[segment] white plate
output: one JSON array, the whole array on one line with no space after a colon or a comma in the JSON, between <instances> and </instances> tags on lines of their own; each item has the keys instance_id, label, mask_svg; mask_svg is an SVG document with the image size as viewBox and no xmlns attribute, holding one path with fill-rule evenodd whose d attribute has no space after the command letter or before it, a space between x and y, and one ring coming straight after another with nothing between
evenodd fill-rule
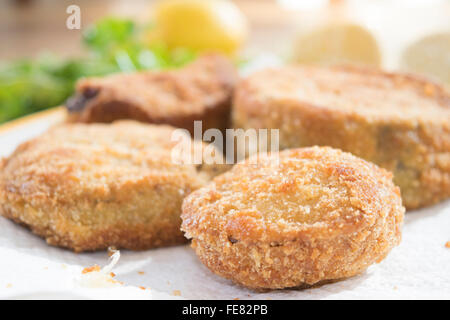
<instances>
[{"instance_id":1,"label":"white plate","mask_svg":"<svg viewBox=\"0 0 450 320\"><path fill-rule=\"evenodd\" d=\"M96 264L105 265L108 260L106 252L76 254L66 250L48 246L44 240L33 235L26 229L0 217L0 298L22 298L27 299L44 298L76 299L83 298L172 298L205 299L357 299L410 299L415 298L450 299L450 249L445 247L445 243L450 240L450 201L425 209L407 213L403 230L403 240L400 246L394 249L382 263L370 267L368 271L357 277L307 290L280 290L258 293L245 289L215 275L200 263L192 250L187 246L182 246L138 252L122 251L122 257L114 271L117 275L116 279L124 282L129 287L113 289L90 289L77 287L74 279L79 276L82 268ZM0 156L6 156L12 152L19 143L37 135L53 124L63 120L65 113L60 109L29 117L0 127ZM151 290L137 289L140 285Z\"/></svg>"}]
</instances>

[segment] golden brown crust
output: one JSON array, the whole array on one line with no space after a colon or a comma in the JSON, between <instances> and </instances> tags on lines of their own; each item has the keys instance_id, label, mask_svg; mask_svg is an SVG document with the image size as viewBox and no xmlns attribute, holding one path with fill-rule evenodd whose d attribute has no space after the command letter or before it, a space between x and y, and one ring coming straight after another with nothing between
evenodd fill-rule
<instances>
[{"instance_id":1,"label":"golden brown crust","mask_svg":"<svg viewBox=\"0 0 450 320\"><path fill-rule=\"evenodd\" d=\"M450 197L450 95L443 87L423 79L409 75L396 74L357 67L291 67L277 70L267 70L256 74L243 81L236 92L233 108L233 126L245 128L280 128L280 148L288 148L315 145L326 145L341 149L373 162L393 172L395 183L401 188L404 205L410 209L426 206Z\"/></svg>"},{"instance_id":2,"label":"golden brown crust","mask_svg":"<svg viewBox=\"0 0 450 320\"><path fill-rule=\"evenodd\" d=\"M392 182L392 174L350 154L326 147L307 148L286 150L278 154L273 154L252 165L251 159L236 165L229 171L213 179L211 183L188 196L183 202L182 217L182 227L203 263L214 272L245 286L253 288L281 288L315 284L322 281L345 278L361 273L371 264L381 261L400 240L404 209L401 203L400 190Z\"/></svg>"},{"instance_id":3,"label":"golden brown crust","mask_svg":"<svg viewBox=\"0 0 450 320\"><path fill-rule=\"evenodd\" d=\"M3 160L0 172L0 213L6 217L31 228L33 232L45 238L49 244L65 247L78 251L105 249L109 246L130 249L144 249L185 242L179 229L181 205L184 196L207 183L212 176L220 172L223 168L211 165L198 168L194 165L179 165L172 162L171 151L176 142L171 142L171 134L174 128L167 126L141 124L131 121L121 121L108 125L67 124L55 127L37 138L21 144L9 158Z\"/></svg>"},{"instance_id":4,"label":"golden brown crust","mask_svg":"<svg viewBox=\"0 0 450 320\"><path fill-rule=\"evenodd\" d=\"M87 122L110 122L121 119L132 119L144 122L160 124L167 124L186 129L193 133L193 120L203 120L203 131L212 128L224 129L228 127L232 93L237 79L237 73L232 63L222 56L210 54L201 57L188 66L179 70L163 71L148 71L131 74L123 74L113 75L102 78L90 78L79 81L76 95L68 101L69 117L70 121Z\"/></svg>"}]
</instances>

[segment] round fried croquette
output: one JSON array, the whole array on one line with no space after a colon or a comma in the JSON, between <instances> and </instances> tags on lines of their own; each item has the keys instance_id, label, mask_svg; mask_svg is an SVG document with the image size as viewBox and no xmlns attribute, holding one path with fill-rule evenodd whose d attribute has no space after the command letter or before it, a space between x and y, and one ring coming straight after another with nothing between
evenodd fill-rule
<instances>
[{"instance_id":1,"label":"round fried croquette","mask_svg":"<svg viewBox=\"0 0 450 320\"><path fill-rule=\"evenodd\" d=\"M252 158L236 165L229 171L213 179L211 183L188 196L183 202L182 227L201 261L213 272L244 286L256 289L269 289L303 286L349 277L359 274L372 264L383 260L393 247L399 244L404 213L399 190L392 182L392 174L371 163L339 150L326 147L284 150L252 163Z\"/></svg>"},{"instance_id":2,"label":"round fried croquette","mask_svg":"<svg viewBox=\"0 0 450 320\"><path fill-rule=\"evenodd\" d=\"M238 86L233 107L233 121L235 127L279 129L280 148L294 148L316 145L331 146L351 153L376 164L394 173L394 183L400 187L404 205L409 209L430 205L450 197L450 93L439 85L410 75L397 74L355 67L324 67L302 66L267 70L254 74L245 80Z\"/></svg>"},{"instance_id":3,"label":"round fried croquette","mask_svg":"<svg viewBox=\"0 0 450 320\"><path fill-rule=\"evenodd\" d=\"M0 162L0 214L28 227L36 234L45 238L49 244L68 248L78 252L104 249L110 246L137 250L182 243L186 241L180 229L181 204L184 197L192 191L204 185L223 168L219 165L206 165L200 166L172 163L171 151L176 142L171 142L172 127L166 126L141 124L130 121L121 121L108 125L67 124L55 127L38 137L20 145L12 155Z\"/></svg>"},{"instance_id":4,"label":"round fried croquette","mask_svg":"<svg viewBox=\"0 0 450 320\"><path fill-rule=\"evenodd\" d=\"M230 127L231 98L238 76L233 63L223 56L215 54L201 56L190 64L180 69L160 71L145 71L82 79L77 83L75 95L67 101L67 108L69 112L69 121L90 123L95 122L110 122L123 119L129 119L156 124L166 124L187 129L194 135L194 121L201 120L203 132L211 128L224 129Z\"/></svg>"}]
</instances>

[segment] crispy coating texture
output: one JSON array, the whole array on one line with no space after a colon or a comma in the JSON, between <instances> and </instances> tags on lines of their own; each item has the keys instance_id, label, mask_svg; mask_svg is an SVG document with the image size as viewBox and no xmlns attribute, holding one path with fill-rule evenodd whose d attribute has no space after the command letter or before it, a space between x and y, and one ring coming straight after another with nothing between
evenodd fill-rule
<instances>
[{"instance_id":1,"label":"crispy coating texture","mask_svg":"<svg viewBox=\"0 0 450 320\"><path fill-rule=\"evenodd\" d=\"M235 166L228 172L214 178L211 183L188 196L183 202L182 227L188 238L192 238L192 245L202 262L215 273L248 287L258 289L296 287L353 276L362 272L373 263L380 262L401 239L401 227L405 210L401 203L400 190L392 183L392 174L371 163L339 150L326 147L313 147L286 150L262 159L253 164L248 160Z\"/></svg>"},{"instance_id":2,"label":"crispy coating texture","mask_svg":"<svg viewBox=\"0 0 450 320\"><path fill-rule=\"evenodd\" d=\"M325 145L341 149L373 162L394 173L394 182L401 188L404 205L409 209L430 205L450 197L450 95L444 88L431 82L408 75L396 74L354 67L303 67L288 67L276 70L266 70L256 74L243 81L237 90L233 107L233 122L235 127L250 128L280 128L280 148L301 147L315 145Z\"/></svg>"},{"instance_id":3,"label":"crispy coating texture","mask_svg":"<svg viewBox=\"0 0 450 320\"><path fill-rule=\"evenodd\" d=\"M171 150L175 143L171 141L172 127L160 125L148 125L130 121L120 121L110 125L67 124L55 127L38 137L20 145L10 157L2 160L0 164L0 214L28 227L36 234L45 238L49 244L69 248L77 252L104 249L110 246L137 250L182 243L186 241L180 230L181 200L192 191L206 184L212 176L224 170L221 166L205 165L201 167L188 164L173 164L171 157Z\"/></svg>"},{"instance_id":4,"label":"crispy coating texture","mask_svg":"<svg viewBox=\"0 0 450 320\"><path fill-rule=\"evenodd\" d=\"M232 63L223 56L210 54L201 57L189 65L179 70L163 71L148 71L129 74L120 74L99 78L89 78L78 81L75 96L67 101L70 121L85 122L110 122L121 119L131 119L143 122L162 124L167 124L186 129L193 133L193 126L194 120L203 120L203 131L212 128L224 129L229 127L232 92L237 81L237 73Z\"/></svg>"}]
</instances>

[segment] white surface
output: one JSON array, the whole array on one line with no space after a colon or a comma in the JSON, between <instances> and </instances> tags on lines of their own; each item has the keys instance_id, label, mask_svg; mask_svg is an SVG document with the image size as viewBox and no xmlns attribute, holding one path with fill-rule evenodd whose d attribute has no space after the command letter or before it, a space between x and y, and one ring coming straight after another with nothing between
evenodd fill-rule
<instances>
[{"instance_id":1,"label":"white surface","mask_svg":"<svg viewBox=\"0 0 450 320\"><path fill-rule=\"evenodd\" d=\"M402 243L381 263L373 266L362 275L342 281L307 290L281 290L257 293L238 286L213 274L199 262L193 251L187 246L183 246L139 252L121 251L122 257L114 271L117 275L116 279L125 282L126 287L102 289L91 289L77 286L75 280L81 273L82 268L96 264L103 266L109 262L106 252L76 254L66 250L48 246L45 241L31 234L28 230L0 217L0 298L55 298L66 299L89 298L105 298L109 299L124 298L146 299L157 298L180 298L172 294L178 289L182 298L203 299L338 299L412 299L416 298L433 299L450 299L450 249L445 248L445 243L450 240L450 200L427 209L408 213L405 220ZM36 135L58 119L57 116L49 116L44 120L20 126L7 133L0 134L0 156L7 156L18 143ZM138 286L147 287L151 290L140 290Z\"/></svg>"}]
</instances>

